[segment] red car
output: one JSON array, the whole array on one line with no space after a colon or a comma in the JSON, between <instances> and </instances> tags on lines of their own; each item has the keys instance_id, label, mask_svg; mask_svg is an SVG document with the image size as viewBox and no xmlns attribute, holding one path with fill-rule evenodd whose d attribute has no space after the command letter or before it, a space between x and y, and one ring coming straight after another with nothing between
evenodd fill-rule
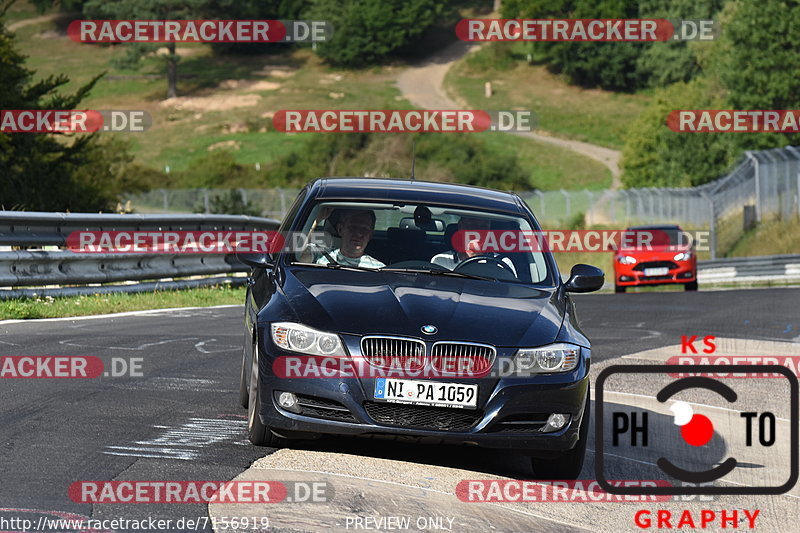
<instances>
[{"instance_id":1,"label":"red car","mask_svg":"<svg viewBox=\"0 0 800 533\"><path fill-rule=\"evenodd\" d=\"M686 291L694 291L698 289L696 253L687 243L682 229L676 225L633 226L627 229L619 246L615 248L613 261L614 269L615 293L625 292L626 287L671 284L683 284ZM649 242L649 246L642 244Z\"/></svg>"}]
</instances>

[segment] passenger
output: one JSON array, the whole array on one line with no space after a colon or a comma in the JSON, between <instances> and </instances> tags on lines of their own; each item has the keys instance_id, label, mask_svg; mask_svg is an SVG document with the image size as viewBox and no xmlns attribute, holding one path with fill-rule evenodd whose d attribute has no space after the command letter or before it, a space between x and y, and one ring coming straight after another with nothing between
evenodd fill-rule
<instances>
[{"instance_id":1,"label":"passenger","mask_svg":"<svg viewBox=\"0 0 800 533\"><path fill-rule=\"evenodd\" d=\"M334 261L342 265L370 268L383 268L385 264L366 254L365 250L373 234L376 218L374 212L370 210L344 210L339 218L336 229L341 238L340 247L329 254ZM316 264L327 264L331 262L328 257L324 256L317 259Z\"/></svg>"},{"instance_id":2,"label":"passenger","mask_svg":"<svg viewBox=\"0 0 800 533\"><path fill-rule=\"evenodd\" d=\"M499 257L499 255L494 253L486 254L481 254L477 249L477 241L472 241L465 247L466 251L457 251L453 249L436 255L432 257L430 262L451 270L455 269L459 264L467 259L480 255L486 255L494 257ZM463 216L459 219L458 226L459 231L467 230L486 231L490 230L491 226L491 221L483 218ZM516 272L513 263L508 257L503 257L502 262L510 267L516 277Z\"/></svg>"}]
</instances>

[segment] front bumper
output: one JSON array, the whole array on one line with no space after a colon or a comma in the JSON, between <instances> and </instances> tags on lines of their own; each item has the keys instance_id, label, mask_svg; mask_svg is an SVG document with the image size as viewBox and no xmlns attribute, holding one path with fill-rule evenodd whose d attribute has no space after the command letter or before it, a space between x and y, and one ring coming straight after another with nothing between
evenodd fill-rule
<instances>
[{"instance_id":1,"label":"front bumper","mask_svg":"<svg viewBox=\"0 0 800 533\"><path fill-rule=\"evenodd\" d=\"M259 371L261 382L261 422L280 435L316 433L358 436L389 436L521 451L564 451L575 447L583 418L584 407L589 388L588 369L590 350L582 348L583 355L576 369L568 373L525 377L447 378L448 382L478 384L478 409L474 410L421 406L374 401L374 378L354 377L287 378L275 376L272 367L276 358L285 355L269 341L260 343ZM282 391L295 393L301 400L301 413L291 412L277 405L277 393ZM550 413L569 414L569 422L560 430L545 433L540 430ZM348 342L348 350L355 346Z\"/></svg>"},{"instance_id":2,"label":"front bumper","mask_svg":"<svg viewBox=\"0 0 800 533\"><path fill-rule=\"evenodd\" d=\"M676 268L669 268L667 274L656 276L646 276L643 270L636 270L637 264L631 265L623 265L614 260L615 285L620 286L634 286L651 285L674 284L683 284L696 281L696 261L675 262Z\"/></svg>"}]
</instances>

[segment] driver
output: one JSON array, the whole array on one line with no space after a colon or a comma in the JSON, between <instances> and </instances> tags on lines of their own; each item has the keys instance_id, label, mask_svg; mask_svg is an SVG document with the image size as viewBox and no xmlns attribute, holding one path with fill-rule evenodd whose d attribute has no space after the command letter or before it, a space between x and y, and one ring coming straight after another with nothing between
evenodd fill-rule
<instances>
[{"instance_id":1,"label":"driver","mask_svg":"<svg viewBox=\"0 0 800 533\"><path fill-rule=\"evenodd\" d=\"M383 268L385 264L366 254L365 250L372 237L376 219L374 211L369 210L347 210L342 212L336 227L337 232L341 237L340 248L331 252L330 257L340 265L370 268ZM328 264L331 260L324 256L317 259L316 264Z\"/></svg>"},{"instance_id":2,"label":"driver","mask_svg":"<svg viewBox=\"0 0 800 533\"><path fill-rule=\"evenodd\" d=\"M499 256L496 254L481 254L477 249L477 241L471 241L467 246L464 252L454 250L450 250L436 255L432 257L430 262L448 269L453 270L462 262L471 257L482 255L490 255L494 257ZM463 216L459 219L458 226L458 231L467 230L488 231L491 227L491 221L487 219L483 218L467 216ZM512 261L507 257L503 257L502 262L509 266L516 277L516 273Z\"/></svg>"}]
</instances>

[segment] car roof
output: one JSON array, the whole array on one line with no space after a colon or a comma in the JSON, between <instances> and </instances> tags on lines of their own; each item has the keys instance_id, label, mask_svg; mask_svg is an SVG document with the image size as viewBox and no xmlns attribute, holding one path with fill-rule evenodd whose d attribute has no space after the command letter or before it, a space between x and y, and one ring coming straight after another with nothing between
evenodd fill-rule
<instances>
[{"instance_id":1,"label":"car roof","mask_svg":"<svg viewBox=\"0 0 800 533\"><path fill-rule=\"evenodd\" d=\"M516 213L524 213L521 199L514 193L467 185L416 180L408 180L381 178L327 177L315 180L309 184L310 195L318 199L331 200L335 199L388 201L402 203L439 204L466 207L478 207L490 210L508 211Z\"/></svg>"}]
</instances>

